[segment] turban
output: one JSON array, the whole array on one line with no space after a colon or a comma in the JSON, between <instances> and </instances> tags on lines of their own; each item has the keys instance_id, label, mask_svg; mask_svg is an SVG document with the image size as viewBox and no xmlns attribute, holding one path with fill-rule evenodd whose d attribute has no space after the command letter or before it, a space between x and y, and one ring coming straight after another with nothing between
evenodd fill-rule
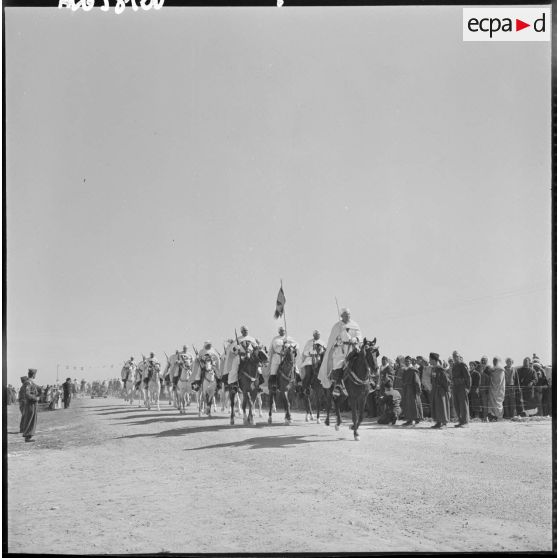
<instances>
[{"instance_id":1,"label":"turban","mask_svg":"<svg viewBox=\"0 0 558 558\"><path fill-rule=\"evenodd\" d=\"M313 331L313 335L318 334L316 335L320 335L320 331L316 329L316 330Z\"/></svg>"},{"instance_id":2,"label":"turban","mask_svg":"<svg viewBox=\"0 0 558 558\"><path fill-rule=\"evenodd\" d=\"M340 309L340 315L342 315L346 313L349 314L351 313L350 309L349 309L345 307L344 307Z\"/></svg>"}]
</instances>

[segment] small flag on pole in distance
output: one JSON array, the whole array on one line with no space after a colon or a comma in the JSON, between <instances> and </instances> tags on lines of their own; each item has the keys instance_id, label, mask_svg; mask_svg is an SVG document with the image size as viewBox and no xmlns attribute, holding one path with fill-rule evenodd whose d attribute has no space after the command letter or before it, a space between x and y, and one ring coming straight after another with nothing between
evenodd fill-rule
<instances>
[{"instance_id":1,"label":"small flag on pole in distance","mask_svg":"<svg viewBox=\"0 0 558 558\"><path fill-rule=\"evenodd\" d=\"M277 319L282 316L283 316L285 303L286 303L286 299L284 293L282 285L281 286L278 295L277 294L276 308L274 316L276 320Z\"/></svg>"}]
</instances>

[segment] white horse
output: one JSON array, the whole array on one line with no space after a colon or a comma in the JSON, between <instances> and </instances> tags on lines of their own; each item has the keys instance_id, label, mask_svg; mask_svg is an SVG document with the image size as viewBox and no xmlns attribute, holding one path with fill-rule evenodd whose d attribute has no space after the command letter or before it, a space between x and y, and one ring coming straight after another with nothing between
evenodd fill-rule
<instances>
[{"instance_id":1,"label":"white horse","mask_svg":"<svg viewBox=\"0 0 558 558\"><path fill-rule=\"evenodd\" d=\"M191 377L193 372L192 368L193 360L190 355L184 355L178 362L178 377L175 389L177 408L180 414L186 414L185 406L190 405L191 394L192 396Z\"/></svg>"},{"instance_id":2,"label":"white horse","mask_svg":"<svg viewBox=\"0 0 558 558\"><path fill-rule=\"evenodd\" d=\"M146 386L144 382L144 378L147 377L147 361L143 361L137 365L135 373L134 382L134 388L133 396L139 391L138 402L138 407L142 407L142 399L143 401L143 405L147 407L147 393Z\"/></svg>"},{"instance_id":3,"label":"white horse","mask_svg":"<svg viewBox=\"0 0 558 558\"><path fill-rule=\"evenodd\" d=\"M199 416L201 417L203 412L211 418L212 407L215 407L215 396L217 389L217 374L218 364L212 359L210 354L205 354L200 359L201 376L200 383L200 389L198 409Z\"/></svg>"},{"instance_id":4,"label":"white horse","mask_svg":"<svg viewBox=\"0 0 558 558\"><path fill-rule=\"evenodd\" d=\"M147 408L151 410L151 403L155 404L159 412L160 410L160 403L159 401L161 389L160 375L161 377L160 366L159 362L147 361L147 376L148 380L147 399Z\"/></svg>"},{"instance_id":5,"label":"white horse","mask_svg":"<svg viewBox=\"0 0 558 558\"><path fill-rule=\"evenodd\" d=\"M162 374L163 382L163 393L167 394L169 405L173 405L177 408L178 403L177 403L175 386L176 384L175 378L179 372L178 369L179 362L178 361L180 356L177 350L176 353L170 356L171 357L166 356L167 360L166 366Z\"/></svg>"},{"instance_id":6,"label":"white horse","mask_svg":"<svg viewBox=\"0 0 558 558\"><path fill-rule=\"evenodd\" d=\"M234 356L235 356L231 349L233 345L231 340L227 349L226 348L221 358L220 364L219 377L222 380L220 393L221 411L228 414L230 411L230 402L229 389L227 384L228 380L228 375ZM235 415L240 415L241 413L242 394L239 390L235 399Z\"/></svg>"}]
</instances>

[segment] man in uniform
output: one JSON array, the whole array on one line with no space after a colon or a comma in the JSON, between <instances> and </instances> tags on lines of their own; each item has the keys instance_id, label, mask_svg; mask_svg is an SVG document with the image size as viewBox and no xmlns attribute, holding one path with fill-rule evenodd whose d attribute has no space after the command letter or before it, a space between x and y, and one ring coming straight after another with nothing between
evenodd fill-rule
<instances>
[{"instance_id":1,"label":"man in uniform","mask_svg":"<svg viewBox=\"0 0 558 558\"><path fill-rule=\"evenodd\" d=\"M287 347L294 347L295 353L295 360L296 358L296 351L298 351L298 343L292 338L286 335L285 327L281 326L278 329L278 335L273 338L269 348L270 362L270 366L268 384L269 388L273 389L277 387L277 372L284 355L284 352Z\"/></svg>"},{"instance_id":2,"label":"man in uniform","mask_svg":"<svg viewBox=\"0 0 558 558\"><path fill-rule=\"evenodd\" d=\"M253 337L249 335L246 327L242 326L240 329L241 333L241 337L233 343L232 350L234 357L232 360L232 365L229 373L228 380L229 385L238 382L238 370L240 362L240 355L244 355L250 353L258 344L257 340Z\"/></svg>"},{"instance_id":3,"label":"man in uniform","mask_svg":"<svg viewBox=\"0 0 558 558\"><path fill-rule=\"evenodd\" d=\"M22 434L26 442L35 442L32 438L35 433L37 420L37 404L39 396L39 391L34 381L37 371L36 369L29 369L28 374L28 380L25 385L24 396L24 404L23 415L21 424Z\"/></svg>"},{"instance_id":4,"label":"man in uniform","mask_svg":"<svg viewBox=\"0 0 558 558\"><path fill-rule=\"evenodd\" d=\"M459 423L454 427L464 427L468 425L470 417L469 408L469 400L468 396L471 388L471 376L469 370L462 357L457 351L453 351L453 358L454 364L451 370L454 405Z\"/></svg>"},{"instance_id":5,"label":"man in uniform","mask_svg":"<svg viewBox=\"0 0 558 558\"><path fill-rule=\"evenodd\" d=\"M342 308L340 312L340 320L333 325L329 338L326 351L320 369L318 377L325 389L329 389L333 383L334 388L333 395L338 395L341 391L345 392L345 387L341 383L342 377L347 356L356 345L362 341L362 336L360 328L358 324L351 320L351 311L347 308Z\"/></svg>"}]
</instances>

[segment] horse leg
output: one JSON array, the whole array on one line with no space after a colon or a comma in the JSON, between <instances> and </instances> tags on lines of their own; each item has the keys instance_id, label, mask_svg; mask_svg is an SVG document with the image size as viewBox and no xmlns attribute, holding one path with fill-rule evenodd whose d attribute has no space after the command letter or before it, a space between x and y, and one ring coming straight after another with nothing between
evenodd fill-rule
<instances>
[{"instance_id":1,"label":"horse leg","mask_svg":"<svg viewBox=\"0 0 558 558\"><path fill-rule=\"evenodd\" d=\"M288 397L288 392L286 388L282 393L285 407L285 423L286 425L290 425L292 423L291 419L290 408L290 403Z\"/></svg>"},{"instance_id":2,"label":"horse leg","mask_svg":"<svg viewBox=\"0 0 558 558\"><path fill-rule=\"evenodd\" d=\"M274 403L275 396L275 392L272 388L269 391L270 400L269 401L269 408L268 423L271 424L272 422L272 414Z\"/></svg>"},{"instance_id":3,"label":"horse leg","mask_svg":"<svg viewBox=\"0 0 558 558\"><path fill-rule=\"evenodd\" d=\"M234 408L235 404L235 393L233 388L231 386L229 394L230 398L231 413L230 420L230 424L233 425L235 424L234 420L235 416L235 412Z\"/></svg>"},{"instance_id":4,"label":"horse leg","mask_svg":"<svg viewBox=\"0 0 558 558\"><path fill-rule=\"evenodd\" d=\"M332 398L332 394L333 386L332 386L325 392L326 398L326 414L325 425L328 426L330 425L330 414Z\"/></svg>"},{"instance_id":5,"label":"horse leg","mask_svg":"<svg viewBox=\"0 0 558 558\"><path fill-rule=\"evenodd\" d=\"M259 391L256 397L255 404L258 410L258 415L261 419L262 415L262 401L261 394Z\"/></svg>"},{"instance_id":6,"label":"horse leg","mask_svg":"<svg viewBox=\"0 0 558 558\"><path fill-rule=\"evenodd\" d=\"M341 416L340 412L341 406L341 398L340 396L338 397L334 397L334 404L336 416L336 423L335 428L338 432L341 422Z\"/></svg>"}]
</instances>

